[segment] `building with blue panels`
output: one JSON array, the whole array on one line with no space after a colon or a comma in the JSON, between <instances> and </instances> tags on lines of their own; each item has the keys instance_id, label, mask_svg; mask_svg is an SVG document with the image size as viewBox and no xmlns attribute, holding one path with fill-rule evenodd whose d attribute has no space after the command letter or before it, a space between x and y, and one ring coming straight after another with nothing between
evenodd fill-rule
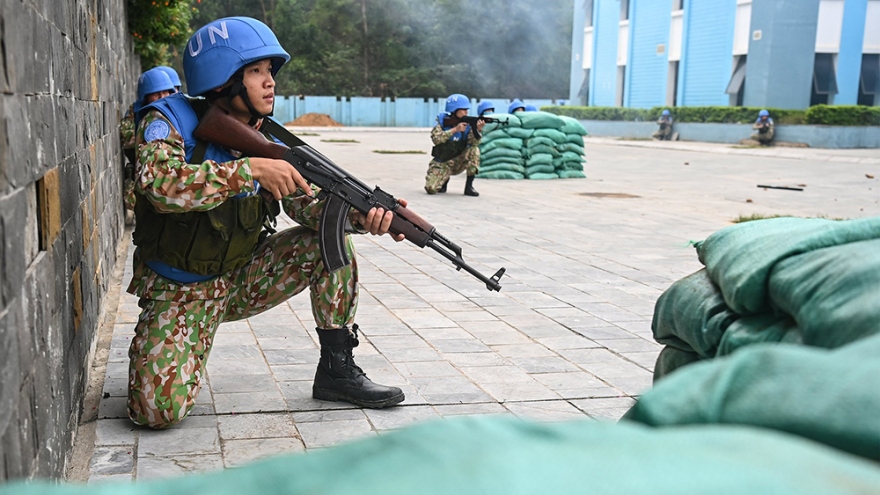
<instances>
[{"instance_id":1,"label":"building with blue panels","mask_svg":"<svg viewBox=\"0 0 880 495\"><path fill-rule=\"evenodd\" d=\"M803 109L816 104L855 105L880 105L880 0L575 0L569 99L575 105L645 108L659 106L740 106Z\"/></svg>"}]
</instances>

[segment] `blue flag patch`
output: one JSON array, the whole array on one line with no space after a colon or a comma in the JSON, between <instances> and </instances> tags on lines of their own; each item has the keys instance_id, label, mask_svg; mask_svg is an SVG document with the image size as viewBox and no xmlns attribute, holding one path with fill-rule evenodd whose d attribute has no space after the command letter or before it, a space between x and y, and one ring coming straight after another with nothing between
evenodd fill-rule
<instances>
[{"instance_id":1,"label":"blue flag patch","mask_svg":"<svg viewBox=\"0 0 880 495\"><path fill-rule=\"evenodd\" d=\"M147 142L166 139L170 134L170 125L166 122L162 120L155 120L148 125L144 132L144 140Z\"/></svg>"}]
</instances>

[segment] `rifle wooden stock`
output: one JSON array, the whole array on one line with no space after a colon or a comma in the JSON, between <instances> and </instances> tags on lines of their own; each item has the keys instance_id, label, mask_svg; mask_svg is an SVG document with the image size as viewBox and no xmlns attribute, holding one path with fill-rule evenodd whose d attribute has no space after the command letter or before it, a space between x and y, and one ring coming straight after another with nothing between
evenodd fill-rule
<instances>
[{"instance_id":1,"label":"rifle wooden stock","mask_svg":"<svg viewBox=\"0 0 880 495\"><path fill-rule=\"evenodd\" d=\"M459 270L464 269L485 283L488 289L500 291L499 280L506 269L502 268L491 277L487 277L465 263L459 247L438 233L433 225L378 187L371 189L294 135L273 121L265 121L269 133L285 145L269 141L263 134L235 118L219 107L212 105L202 118L193 135L197 139L240 152L246 156L269 158L284 160L291 164L308 182L319 186L326 201L321 221L320 233L322 257L329 271L334 271L349 263L344 247L343 228L348 209L352 207L366 215L372 207L379 207L395 213L389 231L394 234L403 234L407 240L421 248L430 247L451 261Z\"/></svg>"}]
</instances>

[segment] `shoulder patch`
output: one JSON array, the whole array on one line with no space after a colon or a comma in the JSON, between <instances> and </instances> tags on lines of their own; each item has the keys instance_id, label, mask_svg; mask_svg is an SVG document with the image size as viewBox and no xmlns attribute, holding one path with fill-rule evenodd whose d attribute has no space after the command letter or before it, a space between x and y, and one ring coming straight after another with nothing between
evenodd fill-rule
<instances>
[{"instance_id":1,"label":"shoulder patch","mask_svg":"<svg viewBox=\"0 0 880 495\"><path fill-rule=\"evenodd\" d=\"M166 139L170 134L170 126L165 120L157 119L148 125L144 132L144 141L149 142Z\"/></svg>"}]
</instances>

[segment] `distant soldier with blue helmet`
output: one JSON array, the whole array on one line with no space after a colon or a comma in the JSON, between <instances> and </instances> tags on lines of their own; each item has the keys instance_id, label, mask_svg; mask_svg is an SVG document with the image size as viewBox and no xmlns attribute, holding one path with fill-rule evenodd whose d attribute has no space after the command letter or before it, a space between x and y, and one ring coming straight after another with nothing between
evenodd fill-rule
<instances>
[{"instance_id":1,"label":"distant soldier with blue helmet","mask_svg":"<svg viewBox=\"0 0 880 495\"><path fill-rule=\"evenodd\" d=\"M668 109L664 109L661 114L657 122L659 129L652 134L652 138L655 140L670 140L673 135L673 117Z\"/></svg>"},{"instance_id":2,"label":"distant soldier with blue helmet","mask_svg":"<svg viewBox=\"0 0 880 495\"><path fill-rule=\"evenodd\" d=\"M535 105L527 104L526 106L525 104L524 111L527 112L536 112L539 110L538 109Z\"/></svg>"},{"instance_id":3,"label":"distant soldier with blue helmet","mask_svg":"<svg viewBox=\"0 0 880 495\"><path fill-rule=\"evenodd\" d=\"M493 102L487 100L483 100L479 105L477 111L479 116L491 114L495 112L495 108Z\"/></svg>"},{"instance_id":4,"label":"distant soldier with blue helmet","mask_svg":"<svg viewBox=\"0 0 880 495\"><path fill-rule=\"evenodd\" d=\"M521 111L525 111L526 105L519 99L514 99L510 104L508 108L508 113L512 114Z\"/></svg>"},{"instance_id":5,"label":"distant soldier with blue helmet","mask_svg":"<svg viewBox=\"0 0 880 495\"><path fill-rule=\"evenodd\" d=\"M136 114L138 109L157 100L176 92L173 81L165 71L157 67L144 72L138 79L137 100L132 104L120 123L120 130L121 146L127 163L123 163L123 199L125 210L125 225L132 225L134 221L134 207L136 198L134 190L135 147Z\"/></svg>"},{"instance_id":6,"label":"distant soldier with blue helmet","mask_svg":"<svg viewBox=\"0 0 880 495\"><path fill-rule=\"evenodd\" d=\"M428 194L445 193L451 176L466 172L466 182L464 194L470 196L480 196L473 186L474 179L479 170L480 158L479 146L480 140L480 133L485 123L481 120L476 125L476 130L464 122L451 126L444 124L448 117L452 116L460 118L466 116L470 107L470 102L467 96L460 94L452 94L447 99L445 105L445 112L439 114L437 118L438 124L431 130L431 136L434 147L432 151L433 158L429 164L424 188Z\"/></svg>"},{"instance_id":7,"label":"distant soldier with blue helmet","mask_svg":"<svg viewBox=\"0 0 880 495\"><path fill-rule=\"evenodd\" d=\"M218 324L255 316L308 289L321 349L311 395L319 400L344 400L363 407L378 408L392 406L404 400L402 389L373 383L355 362L352 350L358 344L357 325L353 323L358 301L358 266L350 236L346 236L346 251L352 263L332 273L323 265L317 232L325 200L317 199L317 192L287 161L243 156L234 151L194 139L193 133L206 109L215 104L240 121L260 129L274 111L275 74L290 58L270 29L260 21L245 17L232 17L215 20L195 32L183 50L187 91L198 99L179 92L145 106L138 115L136 204L137 226L132 237L136 247L129 292L139 297L140 314L130 348L128 413L134 423L160 429L179 423L191 410L198 395ZM394 214L375 208L366 215L351 210L347 230L376 235L387 234ZM271 228L281 208L301 226L277 232ZM274 199L266 200L260 189L267 191ZM397 242L403 240L403 235L392 235Z\"/></svg>"},{"instance_id":8,"label":"distant soldier with blue helmet","mask_svg":"<svg viewBox=\"0 0 880 495\"><path fill-rule=\"evenodd\" d=\"M158 66L154 68L161 70L166 73L172 82L174 86L175 92L180 92L182 84L179 76L177 72L172 68L168 66Z\"/></svg>"},{"instance_id":9,"label":"distant soldier with blue helmet","mask_svg":"<svg viewBox=\"0 0 880 495\"><path fill-rule=\"evenodd\" d=\"M758 118L753 125L753 129L757 130L757 132L751 135L751 139L758 142L763 145L767 145L770 144L774 137L775 131L773 119L769 116L769 112L765 109L762 109L759 113Z\"/></svg>"}]
</instances>

